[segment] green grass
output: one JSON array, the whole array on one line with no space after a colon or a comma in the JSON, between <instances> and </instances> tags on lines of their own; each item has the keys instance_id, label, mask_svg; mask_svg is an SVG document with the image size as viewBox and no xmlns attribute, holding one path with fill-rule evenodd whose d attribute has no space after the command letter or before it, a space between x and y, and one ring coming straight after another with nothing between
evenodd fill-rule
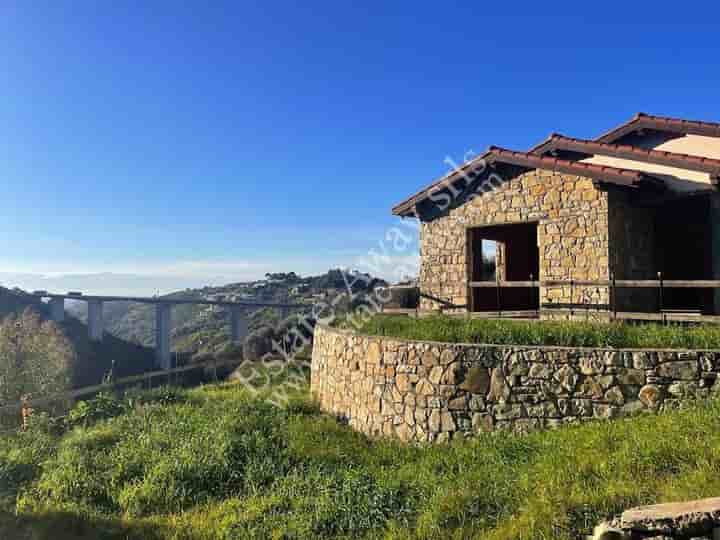
<instances>
[{"instance_id":1,"label":"green grass","mask_svg":"<svg viewBox=\"0 0 720 540\"><path fill-rule=\"evenodd\" d=\"M443 316L435 316L417 319L405 316L389 315L377 315L359 328L359 333L410 339L446 342L524 345L537 345L579 347L702 349L720 349L720 326L710 325L684 326L665 326L657 324L596 323L590 322L490 320L484 319L472 319Z\"/></svg>"},{"instance_id":2,"label":"green grass","mask_svg":"<svg viewBox=\"0 0 720 540\"><path fill-rule=\"evenodd\" d=\"M587 533L600 519L636 504L720 495L720 401L704 402L660 415L596 422L528 435L488 434L447 446L418 447L387 441L371 441L319 412L301 390L283 409L269 405L262 395L235 385L217 385L194 390L156 391L149 396L135 395L118 406L87 404L88 409L106 411L107 419L95 413L89 422L78 419L64 429L38 420L29 432L0 438L0 538L44 540L89 539L314 539L318 538L415 539L443 538L497 540L523 539L570 540Z\"/></svg>"}]
</instances>

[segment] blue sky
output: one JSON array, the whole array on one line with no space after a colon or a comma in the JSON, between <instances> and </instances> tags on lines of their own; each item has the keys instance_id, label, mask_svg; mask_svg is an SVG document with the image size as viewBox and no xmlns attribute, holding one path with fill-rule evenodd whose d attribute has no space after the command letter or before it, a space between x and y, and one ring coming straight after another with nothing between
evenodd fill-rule
<instances>
[{"instance_id":1,"label":"blue sky","mask_svg":"<svg viewBox=\"0 0 720 540\"><path fill-rule=\"evenodd\" d=\"M446 156L459 161L468 150L478 152L493 144L524 150L553 131L581 137L594 136L640 112L720 121L717 3L650 4L602 2L602 8L576 2L483 4L476 2L112 2L11 1L0 3L0 174L4 188L0 202L0 282L35 287L41 275L52 275L52 286L64 287L57 275L103 273L109 286L140 293L139 276L152 280L152 289L253 278L269 271L321 272L332 266L361 267L395 222L390 207L447 170ZM416 246L394 255L405 262L414 260Z\"/></svg>"}]
</instances>

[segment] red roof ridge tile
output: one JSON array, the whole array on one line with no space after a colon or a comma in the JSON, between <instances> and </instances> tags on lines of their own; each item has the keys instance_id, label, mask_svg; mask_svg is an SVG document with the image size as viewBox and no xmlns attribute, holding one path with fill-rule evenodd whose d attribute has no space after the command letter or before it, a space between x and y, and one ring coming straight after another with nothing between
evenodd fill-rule
<instances>
[{"instance_id":1,"label":"red roof ridge tile","mask_svg":"<svg viewBox=\"0 0 720 540\"><path fill-rule=\"evenodd\" d=\"M647 149L630 145L614 144L564 136L560 134L554 133L545 141L532 149L532 153L539 154L557 149L557 148L580 152L584 150L593 155L597 154L628 159L636 158L647 162L679 168L684 168L692 170L698 170L712 174L720 174L720 159L653 149Z\"/></svg>"},{"instance_id":2,"label":"red roof ridge tile","mask_svg":"<svg viewBox=\"0 0 720 540\"><path fill-rule=\"evenodd\" d=\"M651 129L659 131L682 134L691 134L715 137L720 137L720 123L714 122L693 120L664 116L651 115L646 113L637 113L633 118L603 134L595 139L596 142L611 143L620 138L634 131L642 129Z\"/></svg>"}]
</instances>

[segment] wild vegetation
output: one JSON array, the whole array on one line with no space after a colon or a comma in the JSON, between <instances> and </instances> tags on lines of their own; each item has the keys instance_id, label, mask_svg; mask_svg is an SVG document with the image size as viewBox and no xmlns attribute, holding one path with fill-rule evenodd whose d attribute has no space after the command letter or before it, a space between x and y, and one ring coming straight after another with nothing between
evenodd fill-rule
<instances>
[{"instance_id":1,"label":"wild vegetation","mask_svg":"<svg viewBox=\"0 0 720 540\"><path fill-rule=\"evenodd\" d=\"M335 420L319 413L302 388L280 409L268 404L262 393L235 385L221 385L192 390L158 390L116 398L104 396L80 406L60 425L38 416L29 431L0 438L0 538L187 539L446 538L571 540L587 533L597 521L630 505L716 495L720 487L720 401L708 401L657 416L648 415L613 421L599 421L521 437L498 432L440 447L407 446L397 442L368 440ZM276 390L284 379L275 375L272 380Z\"/></svg>"},{"instance_id":2,"label":"wild vegetation","mask_svg":"<svg viewBox=\"0 0 720 540\"><path fill-rule=\"evenodd\" d=\"M102 343L90 342L87 327L76 318L67 317L63 323L57 324L49 320L48 306L35 297L16 289L0 288L0 370L5 370L5 375L0 374L0 403L18 400L18 393L32 394L36 397L62 389L68 386L77 387L100 383L114 366L116 375L120 377L141 373L153 367L155 358L152 349L106 334Z\"/></svg>"},{"instance_id":3,"label":"wild vegetation","mask_svg":"<svg viewBox=\"0 0 720 540\"><path fill-rule=\"evenodd\" d=\"M69 340L57 326L50 322L43 322L38 313L27 308L21 315L11 315L0 322L0 403L17 402L25 395L40 395L60 392L68 388L71 382L71 371L75 357L75 352Z\"/></svg>"},{"instance_id":4,"label":"wild vegetation","mask_svg":"<svg viewBox=\"0 0 720 540\"><path fill-rule=\"evenodd\" d=\"M712 325L682 326L665 326L658 324L599 323L574 321L526 321L471 319L446 316L435 316L417 319L405 316L391 315L377 315L362 325L359 331L365 334L389 336L408 339L445 342L583 347L638 348L720 349L720 326Z\"/></svg>"}]
</instances>

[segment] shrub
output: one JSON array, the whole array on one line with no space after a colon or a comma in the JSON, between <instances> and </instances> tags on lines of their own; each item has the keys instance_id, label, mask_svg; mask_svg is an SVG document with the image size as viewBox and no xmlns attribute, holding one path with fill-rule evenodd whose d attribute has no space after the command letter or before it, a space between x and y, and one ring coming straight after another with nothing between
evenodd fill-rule
<instances>
[{"instance_id":1,"label":"shrub","mask_svg":"<svg viewBox=\"0 0 720 540\"><path fill-rule=\"evenodd\" d=\"M43 322L35 311L28 309L19 317L11 315L0 323L0 403L9 402L16 402L26 395L36 396L61 392L69 388L71 380L71 371L75 356L71 343L53 322Z\"/></svg>"},{"instance_id":2,"label":"shrub","mask_svg":"<svg viewBox=\"0 0 720 540\"><path fill-rule=\"evenodd\" d=\"M246 337L243 347L243 359L250 361L257 361L261 359L267 354L273 352L272 342L275 337L275 333L272 327L266 326L256 330Z\"/></svg>"},{"instance_id":3,"label":"shrub","mask_svg":"<svg viewBox=\"0 0 720 540\"><path fill-rule=\"evenodd\" d=\"M80 426L86 427L91 424L101 420L114 417L126 411L128 407L126 403L107 393L100 393L91 400L84 400L77 402L68 414L66 422L69 427Z\"/></svg>"}]
</instances>

